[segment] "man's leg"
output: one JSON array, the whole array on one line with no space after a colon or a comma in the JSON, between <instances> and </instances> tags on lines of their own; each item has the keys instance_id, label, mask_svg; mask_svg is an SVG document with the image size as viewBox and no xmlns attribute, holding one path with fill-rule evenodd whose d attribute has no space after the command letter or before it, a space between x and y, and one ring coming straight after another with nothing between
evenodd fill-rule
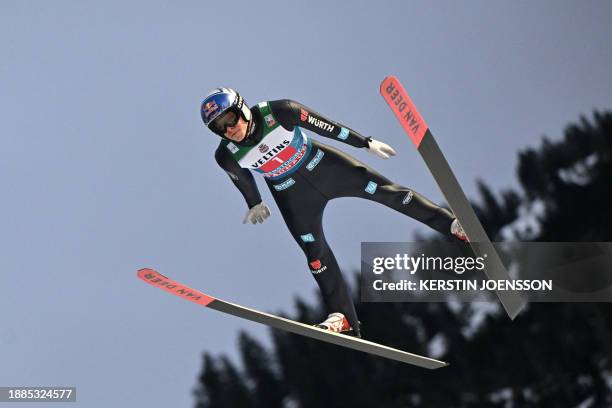
<instances>
[{"instance_id":1,"label":"man's leg","mask_svg":"<svg viewBox=\"0 0 612 408\"><path fill-rule=\"evenodd\" d=\"M284 220L290 232L306 256L309 268L321 291L323 299L330 313L339 312L345 316L354 330L359 331L359 324L354 304L336 259L324 236L322 225L323 210L329 200L297 174L292 176L297 182L287 190L279 191L271 190L280 210ZM291 191L290 190L295 187L299 187Z\"/></svg>"},{"instance_id":2,"label":"man's leg","mask_svg":"<svg viewBox=\"0 0 612 408\"><path fill-rule=\"evenodd\" d=\"M326 195L331 198L342 197L357 197L375 201L417 220L446 235L451 234L451 224L455 218L451 211L437 205L425 197L414 191L391 181L377 172L367 165L355 159L349 155L337 149L326 146L322 146L325 153L324 158L319 166L321 174L326 171L334 177L321 178L322 188Z\"/></svg>"}]
</instances>

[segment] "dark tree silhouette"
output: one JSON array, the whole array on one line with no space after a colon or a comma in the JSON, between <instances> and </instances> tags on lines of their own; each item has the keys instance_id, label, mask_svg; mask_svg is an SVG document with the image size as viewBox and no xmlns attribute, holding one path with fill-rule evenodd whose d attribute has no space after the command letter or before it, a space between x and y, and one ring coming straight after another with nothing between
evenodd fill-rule
<instances>
[{"instance_id":1,"label":"dark tree silhouette","mask_svg":"<svg viewBox=\"0 0 612 408\"><path fill-rule=\"evenodd\" d=\"M239 343L242 369L238 370L227 358L204 355L203 369L196 392L197 408L236 407L602 407L612 407L612 314L607 303L580 303L530 304L514 322L509 321L498 305L491 305L492 310L483 313L482 307L436 303L362 303L357 306L367 339L405 350L429 355L435 350L452 366L434 371L416 368L279 331L271 330L272 348L268 350L246 334L241 334ZM481 200L475 209L489 235L500 240L502 230L514 229L517 239L540 241L611 241L612 235L612 112L594 112L592 122L581 116L580 123L567 126L562 140L554 142L544 138L540 147L520 152L517 174L523 192L505 191L498 198L482 181L478 182ZM309 305L297 299L294 320L315 321L322 316L323 304ZM533 209L537 215L536 228L524 231L513 226L520 217L519 209Z\"/></svg>"}]
</instances>

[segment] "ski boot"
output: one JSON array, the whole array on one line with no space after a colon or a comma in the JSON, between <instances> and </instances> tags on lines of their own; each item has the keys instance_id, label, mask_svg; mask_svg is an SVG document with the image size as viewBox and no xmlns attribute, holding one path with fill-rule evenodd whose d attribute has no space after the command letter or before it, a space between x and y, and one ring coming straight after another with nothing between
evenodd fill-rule
<instances>
[{"instance_id":1,"label":"ski boot","mask_svg":"<svg viewBox=\"0 0 612 408\"><path fill-rule=\"evenodd\" d=\"M467 242L468 238L463 228L460 224L457 219L454 219L454 220L451 225L450 229L451 235L460 240L463 241Z\"/></svg>"},{"instance_id":2,"label":"ski boot","mask_svg":"<svg viewBox=\"0 0 612 408\"><path fill-rule=\"evenodd\" d=\"M345 316L341 313L330 313L326 320L313 326L315 327L327 330L332 332L351 336L361 338L361 324L359 321L359 326L357 330L351 327L348 321Z\"/></svg>"}]
</instances>

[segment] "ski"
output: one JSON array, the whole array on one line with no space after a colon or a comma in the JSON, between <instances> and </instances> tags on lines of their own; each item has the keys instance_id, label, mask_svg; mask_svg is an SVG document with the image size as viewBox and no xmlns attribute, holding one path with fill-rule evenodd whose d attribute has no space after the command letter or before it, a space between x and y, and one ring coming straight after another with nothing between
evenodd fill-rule
<instances>
[{"instance_id":1,"label":"ski","mask_svg":"<svg viewBox=\"0 0 612 408\"><path fill-rule=\"evenodd\" d=\"M488 279L497 280L510 280L509 275L489 238L483 228L426 123L402 85L395 76L387 76L380 85L380 93L389 106L420 154L443 194L451 209L461 224L476 255L481 256L486 253L488 258L487 262L489 267L484 270ZM513 320L525 305L525 301L516 292L508 291L495 291L509 317Z\"/></svg>"},{"instance_id":2,"label":"ski","mask_svg":"<svg viewBox=\"0 0 612 408\"><path fill-rule=\"evenodd\" d=\"M202 306L278 329L326 342L378 356L429 369L437 369L448 365L448 363L403 351L358 338L334 333L305 324L224 301L190 288L182 284L172 280L152 269L145 268L138 271L138 277L147 283L174 295Z\"/></svg>"}]
</instances>

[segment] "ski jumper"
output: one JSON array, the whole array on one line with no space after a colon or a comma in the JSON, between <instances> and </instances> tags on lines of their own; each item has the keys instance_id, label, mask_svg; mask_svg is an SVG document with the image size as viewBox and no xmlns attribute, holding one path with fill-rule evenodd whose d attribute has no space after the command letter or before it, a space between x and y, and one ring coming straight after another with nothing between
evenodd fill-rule
<instances>
[{"instance_id":1,"label":"ski jumper","mask_svg":"<svg viewBox=\"0 0 612 408\"><path fill-rule=\"evenodd\" d=\"M250 132L241 143L223 139L215 153L216 162L225 170L244 197L250 209L262 201L251 171L262 174L290 232L305 254L310 269L322 293L324 301L330 312L339 312L344 314L353 328L358 331L359 325L353 302L336 260L323 234L322 221L324 209L329 200L341 197L358 197L377 202L419 221L448 236L454 216L450 211L433 203L415 191L392 182L365 164L337 149L310 138L303 129L360 148L368 147L369 139L343 125L324 117L299 103L287 99L261 103L251 108L253 125Z\"/></svg>"}]
</instances>

